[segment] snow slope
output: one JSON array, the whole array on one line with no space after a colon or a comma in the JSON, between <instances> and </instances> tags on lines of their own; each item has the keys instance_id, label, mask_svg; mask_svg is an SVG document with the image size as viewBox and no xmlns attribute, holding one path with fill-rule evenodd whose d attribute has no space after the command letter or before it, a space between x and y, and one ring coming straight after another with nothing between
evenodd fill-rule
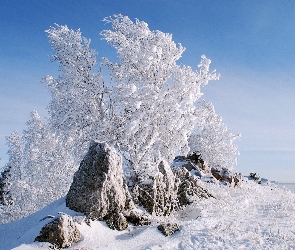
<instances>
[{"instance_id":1,"label":"snow slope","mask_svg":"<svg viewBox=\"0 0 295 250\"><path fill-rule=\"evenodd\" d=\"M196 204L189 206L183 211L179 212L168 218L158 218L158 220L168 220L177 221L180 225L180 231L169 237L163 236L157 229L157 221L151 226L130 226L127 230L120 232L109 229L104 222L91 222L91 228L84 223L78 226L83 236L82 240L69 249L87 248L92 249L147 249L151 250L164 249L279 249L295 249L295 195L293 191L270 184L259 185L253 182L244 180L240 188L235 188L216 184L202 183L215 195L216 199L201 200ZM48 215L57 216L59 211L72 215L78 214L65 207L65 199L61 198L34 214L21 220L0 226L0 248L4 250L13 249L23 250L28 249L48 249L49 243L33 243L34 239L38 234L43 225L49 222L51 218L39 221Z\"/></svg>"}]
</instances>

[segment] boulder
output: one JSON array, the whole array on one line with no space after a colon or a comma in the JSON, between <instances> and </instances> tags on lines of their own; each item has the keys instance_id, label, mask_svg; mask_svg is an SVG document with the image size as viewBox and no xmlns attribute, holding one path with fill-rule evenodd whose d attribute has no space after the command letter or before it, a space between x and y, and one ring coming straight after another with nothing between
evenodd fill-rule
<instances>
[{"instance_id":1,"label":"boulder","mask_svg":"<svg viewBox=\"0 0 295 250\"><path fill-rule=\"evenodd\" d=\"M176 223L164 223L166 224L161 224L157 227L159 231L161 231L165 236L169 236L175 233L175 232L180 230L179 227L180 226Z\"/></svg>"},{"instance_id":2,"label":"boulder","mask_svg":"<svg viewBox=\"0 0 295 250\"><path fill-rule=\"evenodd\" d=\"M138 209L133 209L135 210L126 211L124 214L124 215L128 222L132 223L135 226L141 225L139 226L146 225L150 225L151 223L151 217L146 213Z\"/></svg>"},{"instance_id":3,"label":"boulder","mask_svg":"<svg viewBox=\"0 0 295 250\"><path fill-rule=\"evenodd\" d=\"M250 179L257 181L261 180L260 179L260 178L259 174L255 173L250 173L249 177L250 175Z\"/></svg>"},{"instance_id":4,"label":"boulder","mask_svg":"<svg viewBox=\"0 0 295 250\"><path fill-rule=\"evenodd\" d=\"M81 233L80 232L73 221L72 217L68 215L64 214L60 215L60 216L44 226L41 230L40 235L35 238L35 241L43 242L47 242L51 243L55 245L59 248L66 248L79 241L81 237Z\"/></svg>"},{"instance_id":5,"label":"boulder","mask_svg":"<svg viewBox=\"0 0 295 250\"><path fill-rule=\"evenodd\" d=\"M123 181L122 172L122 166L121 157L119 156L114 148L105 143L99 143L92 141L88 151L81 163L79 168L75 175L69 191L66 197L66 205L71 209L85 214L88 218L102 220L105 218L112 218L112 214L117 215L124 211L126 204L126 189Z\"/></svg>"}]
</instances>

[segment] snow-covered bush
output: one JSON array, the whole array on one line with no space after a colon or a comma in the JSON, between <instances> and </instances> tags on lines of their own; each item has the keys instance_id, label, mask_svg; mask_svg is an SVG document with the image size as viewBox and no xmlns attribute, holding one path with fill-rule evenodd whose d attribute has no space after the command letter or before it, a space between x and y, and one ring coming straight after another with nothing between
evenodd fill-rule
<instances>
[{"instance_id":1,"label":"snow-covered bush","mask_svg":"<svg viewBox=\"0 0 295 250\"><path fill-rule=\"evenodd\" d=\"M5 206L0 207L0 221L5 222L23 217L43 207L49 203L62 196L66 193L72 181L72 175L76 169L68 149L58 140L59 138L54 134L49 125L44 125L36 111L33 111L27 124L27 128L23 132L22 136L16 132L7 137L9 160L5 168L7 172L5 182L3 186ZM3 177L5 172L1 173Z\"/></svg>"}]
</instances>

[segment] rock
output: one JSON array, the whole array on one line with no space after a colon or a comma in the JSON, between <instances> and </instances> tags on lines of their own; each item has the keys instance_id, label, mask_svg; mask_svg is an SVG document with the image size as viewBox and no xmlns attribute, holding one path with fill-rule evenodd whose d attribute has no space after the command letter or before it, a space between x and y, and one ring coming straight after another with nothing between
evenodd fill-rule
<instances>
[{"instance_id":1,"label":"rock","mask_svg":"<svg viewBox=\"0 0 295 250\"><path fill-rule=\"evenodd\" d=\"M74 223L71 217L65 214L60 215L60 216L44 226L41 230L40 235L35 238L35 241L43 242L47 242L51 243L55 245L59 248L64 248L69 247L73 244L79 241L81 237L81 233L80 232Z\"/></svg>"},{"instance_id":2,"label":"rock","mask_svg":"<svg viewBox=\"0 0 295 250\"><path fill-rule=\"evenodd\" d=\"M260 180L260 176L256 173L250 173L250 178L256 181L259 181Z\"/></svg>"},{"instance_id":3,"label":"rock","mask_svg":"<svg viewBox=\"0 0 295 250\"><path fill-rule=\"evenodd\" d=\"M151 176L147 181L143 182L136 186L133 190L133 194L136 202L138 200L141 205L150 213L156 215L162 215L166 216L170 214L172 210L174 210L177 205L177 187L175 184L175 178L171 169L168 165L163 162L161 162L158 167L160 171L153 176Z\"/></svg>"},{"instance_id":4,"label":"rock","mask_svg":"<svg viewBox=\"0 0 295 250\"><path fill-rule=\"evenodd\" d=\"M201 177L202 175L202 173L199 167L196 163L192 161L188 158L184 156L176 156L172 164L172 167L176 167L185 168L189 171L190 171L195 175Z\"/></svg>"},{"instance_id":5,"label":"rock","mask_svg":"<svg viewBox=\"0 0 295 250\"><path fill-rule=\"evenodd\" d=\"M187 169L183 168L179 168L175 167L176 168L172 168L172 170L176 178L176 182L178 183L177 195L178 201L179 206L183 206L191 204L191 203L200 198L206 198L215 197L212 195L205 189L198 184L199 181L197 177L190 174L190 173Z\"/></svg>"},{"instance_id":6,"label":"rock","mask_svg":"<svg viewBox=\"0 0 295 250\"><path fill-rule=\"evenodd\" d=\"M210 173L210 168L206 163L201 157L201 154L198 152L193 152L193 153L188 155L187 158L188 160L197 166L206 174Z\"/></svg>"},{"instance_id":7,"label":"rock","mask_svg":"<svg viewBox=\"0 0 295 250\"><path fill-rule=\"evenodd\" d=\"M230 173L227 168L216 168L212 167L211 170L212 175L218 180L229 184L232 185L232 184L236 185L235 182L239 179L234 180L234 174Z\"/></svg>"},{"instance_id":8,"label":"rock","mask_svg":"<svg viewBox=\"0 0 295 250\"><path fill-rule=\"evenodd\" d=\"M135 226L141 225L139 226L146 225L150 225L151 223L151 219L149 215L142 211L138 209L133 209L135 210L127 211L124 214L124 215L128 222L132 223Z\"/></svg>"},{"instance_id":9,"label":"rock","mask_svg":"<svg viewBox=\"0 0 295 250\"><path fill-rule=\"evenodd\" d=\"M179 227L180 226L176 223L164 223L166 224L161 224L157 227L159 231L161 231L165 236L169 236L175 233L175 232L180 230Z\"/></svg>"},{"instance_id":10,"label":"rock","mask_svg":"<svg viewBox=\"0 0 295 250\"><path fill-rule=\"evenodd\" d=\"M212 175L216 178L216 180L226 183L235 187L239 186L240 185L241 175L242 174L232 173L225 168L217 168L212 167L211 170Z\"/></svg>"},{"instance_id":11,"label":"rock","mask_svg":"<svg viewBox=\"0 0 295 250\"><path fill-rule=\"evenodd\" d=\"M116 153L115 149L109 146L105 143L99 143L92 141L90 144L89 150L82 161L78 170L75 175L69 191L66 198L66 205L71 209L85 214L88 218L102 220L108 217L112 217L112 214L119 214L124 211L126 204L126 192L123 181L122 172L122 166L121 157Z\"/></svg>"},{"instance_id":12,"label":"rock","mask_svg":"<svg viewBox=\"0 0 295 250\"><path fill-rule=\"evenodd\" d=\"M128 224L127 220L123 215L122 213L113 213L107 216L106 221L107 224L111 229L115 229L119 231L125 230L128 226Z\"/></svg>"},{"instance_id":13,"label":"rock","mask_svg":"<svg viewBox=\"0 0 295 250\"><path fill-rule=\"evenodd\" d=\"M174 162L180 162L188 160L187 159L187 157L183 156L177 156L174 158Z\"/></svg>"}]
</instances>

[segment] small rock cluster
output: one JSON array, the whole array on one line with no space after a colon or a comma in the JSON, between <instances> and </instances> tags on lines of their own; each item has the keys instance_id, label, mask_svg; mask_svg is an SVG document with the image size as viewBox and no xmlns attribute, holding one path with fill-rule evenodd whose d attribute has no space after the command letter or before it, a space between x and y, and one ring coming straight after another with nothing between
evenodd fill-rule
<instances>
[{"instance_id":1,"label":"small rock cluster","mask_svg":"<svg viewBox=\"0 0 295 250\"><path fill-rule=\"evenodd\" d=\"M235 173L234 174L230 173L227 169L223 168L222 169L216 168L211 168L211 172L214 177L218 180L229 184L235 186L233 187L239 186L240 182L241 176Z\"/></svg>"}]
</instances>

